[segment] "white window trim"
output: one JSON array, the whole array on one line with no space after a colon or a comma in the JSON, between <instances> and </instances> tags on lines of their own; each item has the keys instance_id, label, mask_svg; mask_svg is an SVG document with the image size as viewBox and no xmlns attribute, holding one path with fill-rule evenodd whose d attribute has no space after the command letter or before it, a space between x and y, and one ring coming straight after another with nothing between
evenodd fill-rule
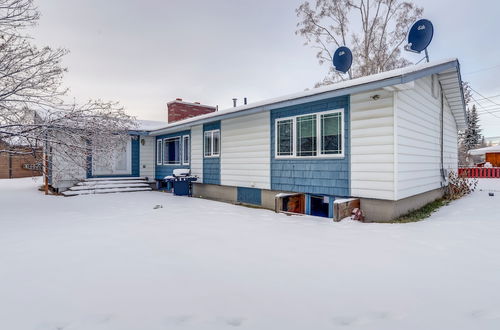
<instances>
[{"instance_id":1,"label":"white window trim","mask_svg":"<svg viewBox=\"0 0 500 330\"><path fill-rule=\"evenodd\" d=\"M178 166L182 164L182 147L181 143L182 141L182 137L180 136L174 136L166 138L165 138L161 141L163 141L162 146L162 165L165 166ZM167 163L165 159L165 147L164 145L165 141L169 140L173 140L175 139L179 139L179 162L177 163Z\"/></svg>"},{"instance_id":2,"label":"white window trim","mask_svg":"<svg viewBox=\"0 0 500 330\"><path fill-rule=\"evenodd\" d=\"M203 152L204 158L216 158L220 157L221 149L221 138L220 129L216 129L212 130L204 131L203 138ZM210 138L212 142L211 145L210 151L210 155L207 156L205 153L205 138L209 133L210 137ZM214 152L214 144L213 142L214 138L214 134L215 132L219 132L218 149L219 151L216 155Z\"/></svg>"},{"instance_id":3,"label":"white window trim","mask_svg":"<svg viewBox=\"0 0 500 330\"><path fill-rule=\"evenodd\" d=\"M278 118L275 121L275 150L274 155L275 159L340 159L345 157L345 148L344 109L342 108L333 110L311 113L304 114L293 116ZM308 115L316 115L316 127L317 137L316 135L317 143L317 156L297 156L296 126L296 122L297 117L307 116ZM333 114L332 113L341 113L341 154L331 154L329 155L321 154L322 147L321 134L321 115ZM278 155L278 122L292 119L292 132L293 150L292 155L288 156Z\"/></svg>"},{"instance_id":4,"label":"white window trim","mask_svg":"<svg viewBox=\"0 0 500 330\"><path fill-rule=\"evenodd\" d=\"M191 149L190 140L190 136L188 135L183 135L182 138L182 154L181 152L182 158L182 165L190 165L190 159L191 161L190 153ZM185 162L185 154L186 150L184 149L185 145L184 144L186 138L188 142L188 148L189 150L187 154L187 162Z\"/></svg>"},{"instance_id":5,"label":"white window trim","mask_svg":"<svg viewBox=\"0 0 500 330\"><path fill-rule=\"evenodd\" d=\"M157 139L156 142L156 164L158 165L162 165L163 163L163 139ZM158 157L158 153L159 155L161 157ZM159 144L159 148L158 146Z\"/></svg>"}]
</instances>

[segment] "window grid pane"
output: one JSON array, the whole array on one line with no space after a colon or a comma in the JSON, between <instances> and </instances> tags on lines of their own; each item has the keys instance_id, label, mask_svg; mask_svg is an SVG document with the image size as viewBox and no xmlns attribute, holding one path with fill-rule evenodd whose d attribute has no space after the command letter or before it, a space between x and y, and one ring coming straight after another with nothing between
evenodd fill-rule
<instances>
[{"instance_id":1,"label":"window grid pane","mask_svg":"<svg viewBox=\"0 0 500 330\"><path fill-rule=\"evenodd\" d=\"M277 148L277 156L293 156L293 140L292 136L293 132L292 133L293 127L293 119L289 119L285 120L278 121L277 126L277 135L278 139Z\"/></svg>"},{"instance_id":2,"label":"window grid pane","mask_svg":"<svg viewBox=\"0 0 500 330\"><path fill-rule=\"evenodd\" d=\"M213 142L212 140L213 146L213 151L212 155L215 156L219 155L220 143L220 131L216 130L218 131L213 131Z\"/></svg>"},{"instance_id":3,"label":"window grid pane","mask_svg":"<svg viewBox=\"0 0 500 330\"><path fill-rule=\"evenodd\" d=\"M317 156L317 122L316 115L309 115L305 116L297 117L296 123L297 141L297 157Z\"/></svg>"},{"instance_id":4,"label":"window grid pane","mask_svg":"<svg viewBox=\"0 0 500 330\"><path fill-rule=\"evenodd\" d=\"M204 148L204 155L207 156L211 156L211 132L205 132L204 135L205 139Z\"/></svg>"},{"instance_id":5,"label":"window grid pane","mask_svg":"<svg viewBox=\"0 0 500 330\"><path fill-rule=\"evenodd\" d=\"M340 113L335 113L331 114L321 115L321 154L325 155L338 154L342 154L342 144L341 123L342 117Z\"/></svg>"}]
</instances>

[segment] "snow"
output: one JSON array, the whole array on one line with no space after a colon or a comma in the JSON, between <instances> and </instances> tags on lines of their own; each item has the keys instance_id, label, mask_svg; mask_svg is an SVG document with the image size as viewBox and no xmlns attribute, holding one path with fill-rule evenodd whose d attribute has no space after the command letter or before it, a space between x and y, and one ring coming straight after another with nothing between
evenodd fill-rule
<instances>
[{"instance_id":1,"label":"snow","mask_svg":"<svg viewBox=\"0 0 500 330\"><path fill-rule=\"evenodd\" d=\"M482 190L442 208L427 220L408 224L365 224L349 220L335 223L323 218L287 216L269 211L156 192L80 196L69 198L46 196L36 190L42 180L15 179L0 181L0 319L3 330L63 330L263 329L500 329L500 180L484 179L479 183ZM495 191L495 197L488 197L488 191Z\"/></svg>"},{"instance_id":2,"label":"snow","mask_svg":"<svg viewBox=\"0 0 500 330\"><path fill-rule=\"evenodd\" d=\"M176 128L178 126L189 124L193 126L196 122L227 114L238 112L243 112L255 108L271 105L277 103L289 101L310 96L348 88L355 86L363 85L378 81L380 81L421 71L444 64L459 61L455 58L446 59L413 65L367 76L339 82L329 85L274 98L264 100L222 110L182 120L169 124L157 129L159 132L153 132L154 135L166 133L167 130Z\"/></svg>"},{"instance_id":3,"label":"snow","mask_svg":"<svg viewBox=\"0 0 500 330\"><path fill-rule=\"evenodd\" d=\"M138 126L134 128L139 131L150 131L157 130L163 128L169 124L165 121L161 121L143 120L136 120L137 125Z\"/></svg>"}]
</instances>

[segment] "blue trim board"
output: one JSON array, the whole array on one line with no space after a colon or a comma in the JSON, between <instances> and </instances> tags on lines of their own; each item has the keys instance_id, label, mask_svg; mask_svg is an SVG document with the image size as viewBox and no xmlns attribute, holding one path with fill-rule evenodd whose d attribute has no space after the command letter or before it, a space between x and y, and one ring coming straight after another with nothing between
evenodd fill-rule
<instances>
[{"instance_id":1,"label":"blue trim board","mask_svg":"<svg viewBox=\"0 0 500 330\"><path fill-rule=\"evenodd\" d=\"M188 135L190 138L190 144L191 142L191 130L186 130L174 133L157 136L156 135L155 144L155 179L160 180L167 176L171 176L174 169L190 169L190 165L158 165L156 159L157 151L156 149L157 145L157 141L161 139L168 138L177 137L177 136L181 137L180 150L181 150L180 155L180 159L182 163L182 136ZM190 159L191 162L191 156Z\"/></svg>"},{"instance_id":2,"label":"blue trim board","mask_svg":"<svg viewBox=\"0 0 500 330\"><path fill-rule=\"evenodd\" d=\"M221 180L220 160L220 156L218 157L203 157L203 183L210 184L220 184ZM221 122L219 121L208 123L203 125L203 132L218 129L220 130L221 126ZM202 136L203 141L202 142L203 149L202 151L204 154L204 133ZM225 151L220 150L220 155ZM223 133L221 130L221 138Z\"/></svg>"},{"instance_id":3,"label":"blue trim board","mask_svg":"<svg viewBox=\"0 0 500 330\"><path fill-rule=\"evenodd\" d=\"M261 205L262 203L262 193L261 189L255 188L237 187L237 201L243 203L251 204L256 205Z\"/></svg>"},{"instance_id":4,"label":"blue trim board","mask_svg":"<svg viewBox=\"0 0 500 330\"><path fill-rule=\"evenodd\" d=\"M350 115L349 96L341 96L284 108L272 110L270 114L271 136L271 190L307 193L316 195L335 196L350 196ZM275 159L275 121L280 118L313 113L338 109L344 108L344 158L310 158L302 159L298 158L288 159Z\"/></svg>"},{"instance_id":5,"label":"blue trim board","mask_svg":"<svg viewBox=\"0 0 500 330\"><path fill-rule=\"evenodd\" d=\"M140 176L140 137L138 136L134 136L132 137L131 146L131 158L132 156L131 165L131 176L136 177Z\"/></svg>"}]
</instances>

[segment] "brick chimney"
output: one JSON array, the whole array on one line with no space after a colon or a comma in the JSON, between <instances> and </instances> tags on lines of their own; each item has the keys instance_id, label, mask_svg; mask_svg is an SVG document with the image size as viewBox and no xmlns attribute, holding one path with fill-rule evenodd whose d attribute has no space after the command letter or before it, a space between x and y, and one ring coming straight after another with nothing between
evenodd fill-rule
<instances>
[{"instance_id":1,"label":"brick chimney","mask_svg":"<svg viewBox=\"0 0 500 330\"><path fill-rule=\"evenodd\" d=\"M198 102L193 103L184 101L180 98L176 98L176 100L167 103L168 123L171 123L185 119L190 118L201 115L214 112L216 111L216 107L205 105L203 105Z\"/></svg>"}]
</instances>

